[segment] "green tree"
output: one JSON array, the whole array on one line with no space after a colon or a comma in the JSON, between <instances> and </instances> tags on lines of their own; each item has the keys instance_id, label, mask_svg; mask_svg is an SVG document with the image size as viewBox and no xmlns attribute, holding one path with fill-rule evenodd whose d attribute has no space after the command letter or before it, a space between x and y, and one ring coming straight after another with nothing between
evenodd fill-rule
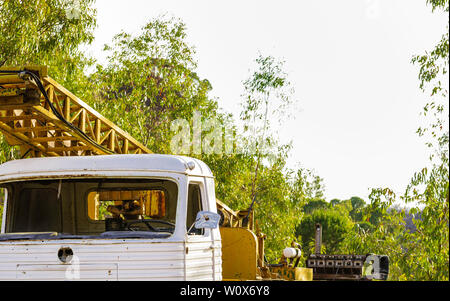
<instances>
[{"instance_id":1,"label":"green tree","mask_svg":"<svg viewBox=\"0 0 450 301\"><path fill-rule=\"evenodd\" d=\"M362 219L362 212L365 206L365 204L364 200L360 198L355 196L350 199L352 208L350 212L350 215L353 221L355 221L360 222Z\"/></svg>"},{"instance_id":2,"label":"green tree","mask_svg":"<svg viewBox=\"0 0 450 301\"><path fill-rule=\"evenodd\" d=\"M343 200L338 204L334 206L333 207L334 210L345 216L351 216L350 214L352 210L353 210L351 201L349 200Z\"/></svg>"},{"instance_id":3,"label":"green tree","mask_svg":"<svg viewBox=\"0 0 450 301\"><path fill-rule=\"evenodd\" d=\"M258 182L257 199L255 206L255 219L262 232L267 235L265 253L269 261L272 262L281 257L282 250L291 244L292 241L296 240L295 234L295 228L302 216L300 208L294 203L290 197L292 189L290 181L290 175L284 171L287 157L287 152L280 151L280 155L274 163L270 165L262 165L260 168L260 174Z\"/></svg>"},{"instance_id":4,"label":"green tree","mask_svg":"<svg viewBox=\"0 0 450 301\"><path fill-rule=\"evenodd\" d=\"M431 99L424 107L423 114L431 118L429 126L417 130L420 136L430 133L428 144L431 150L430 166L424 168L413 176L404 194L398 197L389 189L374 189L369 197L371 201L365 211L364 220L377 214L377 227L372 231L360 231L347 237L346 244L348 252L370 252L389 255L391 264L390 280L449 280L449 170L448 129L444 126L448 121L448 92L443 84L448 72L449 55L448 24L446 30L439 42L433 50L422 55L414 56L412 62L420 67L419 72L420 88L424 91L431 90ZM415 231L409 231L405 222L406 210L396 210L393 204L404 202L412 206L408 213L413 215L412 221L415 227ZM442 10L449 13L449 0L432 0L426 2L432 6L432 10Z\"/></svg>"},{"instance_id":5,"label":"green tree","mask_svg":"<svg viewBox=\"0 0 450 301\"><path fill-rule=\"evenodd\" d=\"M358 197L355 196L350 198L351 204L353 209L359 209L364 207L365 205L365 204L364 200Z\"/></svg>"},{"instance_id":6,"label":"green tree","mask_svg":"<svg viewBox=\"0 0 450 301\"><path fill-rule=\"evenodd\" d=\"M307 202L313 199L319 199L323 198L325 188L323 183L323 179L318 176L311 170L302 167L298 167L294 174L292 198L297 203L303 205Z\"/></svg>"},{"instance_id":7,"label":"green tree","mask_svg":"<svg viewBox=\"0 0 450 301\"><path fill-rule=\"evenodd\" d=\"M342 253L355 254L367 254L369 253L389 256L390 265L389 280L396 280L405 279L402 277L404 266L403 268L402 259L404 254L404 250L402 246L402 234L404 233L403 216L401 212L389 209L395 201L396 197L394 193L389 189L373 189L369 197L371 202L365 207L363 219L368 221L376 219L380 222L375 226L371 223L365 221L357 223L344 239L341 247ZM373 214L376 218L372 217Z\"/></svg>"},{"instance_id":8,"label":"green tree","mask_svg":"<svg viewBox=\"0 0 450 301\"><path fill-rule=\"evenodd\" d=\"M414 232L406 231L404 235L406 241L404 244L406 249L408 250L403 259L405 265L404 274L406 279L425 280L449 280L449 167L448 151L441 149L437 154L440 158L440 162L432 165L431 168L425 168L414 175L402 199L407 203L412 203L413 207L408 212L414 216L417 215L421 218L413 218L413 222L416 229ZM445 144L444 148L449 147Z\"/></svg>"},{"instance_id":9,"label":"green tree","mask_svg":"<svg viewBox=\"0 0 450 301\"><path fill-rule=\"evenodd\" d=\"M316 210L323 210L330 209L331 207L330 203L322 199L313 199L311 200L310 200L304 205L302 209L305 214L310 214L314 212Z\"/></svg>"},{"instance_id":10,"label":"green tree","mask_svg":"<svg viewBox=\"0 0 450 301\"><path fill-rule=\"evenodd\" d=\"M174 134L171 130L171 122L179 118L191 121L196 110L205 118L216 115L217 103L208 96L211 86L208 80L202 79L195 73L196 63L194 56L195 52L193 47L186 42L186 28L184 23L178 19L162 16L152 20L142 27L141 31L136 37L122 31L113 38L112 45L105 46L105 50L109 53L108 60L105 66L98 65L96 73L92 77L92 88L96 93L93 105L99 111L156 153L171 153L170 142Z\"/></svg>"},{"instance_id":11,"label":"green tree","mask_svg":"<svg viewBox=\"0 0 450 301\"><path fill-rule=\"evenodd\" d=\"M77 95L81 97L88 95L85 72L86 68L93 62L82 52L81 47L92 42L94 29L96 25L96 13L92 0L65 1L59 0L36 0L22 1L0 0L0 66L13 65L20 66L32 64L48 65L51 76ZM4 137L0 134L0 163L18 157L18 151L7 144Z\"/></svg>"},{"instance_id":12,"label":"green tree","mask_svg":"<svg viewBox=\"0 0 450 301\"><path fill-rule=\"evenodd\" d=\"M431 90L431 101L427 103L424 109L424 114L432 113L432 120L428 128L417 130L422 136L426 131L430 132L432 141L427 144L432 147L431 166L423 169L414 175L402 199L407 203L413 204L414 208L409 211L413 214L420 214L420 219L413 219L416 229L413 233L405 232L407 254L404 258L405 267L404 274L407 279L426 280L449 280L449 274L449 151L448 147L449 139L448 124L448 92L445 88L444 79L448 80L449 50L449 28L447 23L447 28L440 41L430 53L427 52L423 55L415 56L411 61L420 67L419 72L420 88L424 91ZM431 0L426 2L431 5L433 10L449 12L449 0Z\"/></svg>"},{"instance_id":13,"label":"green tree","mask_svg":"<svg viewBox=\"0 0 450 301\"><path fill-rule=\"evenodd\" d=\"M341 214L337 210L317 209L310 214L305 216L297 227L296 230L296 235L301 237L305 255L309 255L313 249L315 238L315 225L318 223L322 225L322 243L327 254L335 254L340 252L343 242L348 235L352 232L353 224L349 217Z\"/></svg>"},{"instance_id":14,"label":"green tree","mask_svg":"<svg viewBox=\"0 0 450 301\"><path fill-rule=\"evenodd\" d=\"M255 69L243 83L245 92L243 96L242 111L240 117L244 125L244 131L239 134L239 141L238 150L240 157L244 159L240 175L245 179L246 186L244 196L248 196L241 203L240 209L247 209L254 199L255 218L262 232L267 235L266 248L267 258L272 261L280 257L283 249L295 239L294 233L296 224L301 217L300 206L296 206L302 202L303 191L306 187L300 182L295 183L292 177L293 172L286 167L286 160L291 147L291 144L280 144L275 137L276 130L274 123L279 123L288 117L288 111L293 103L293 91L284 68L284 63L271 56L264 56L260 54L255 60ZM294 191L298 197L291 197Z\"/></svg>"},{"instance_id":15,"label":"green tree","mask_svg":"<svg viewBox=\"0 0 450 301\"><path fill-rule=\"evenodd\" d=\"M341 200L337 199L332 199L330 202L331 206L333 206L337 205L341 203Z\"/></svg>"},{"instance_id":16,"label":"green tree","mask_svg":"<svg viewBox=\"0 0 450 301\"><path fill-rule=\"evenodd\" d=\"M264 56L260 54L255 61L256 65L256 69L250 77L244 81L244 101L242 104L243 109L241 113L241 118L245 125L244 129L243 138L245 150L241 150L254 157L256 162L252 184L252 199L257 194L258 178L260 169L264 159L272 159L272 155L279 145L274 137L274 129L271 120L275 120L279 122L285 118L292 103L293 90L288 80L288 76L284 69L284 62L276 60L273 56Z\"/></svg>"},{"instance_id":17,"label":"green tree","mask_svg":"<svg viewBox=\"0 0 450 301\"><path fill-rule=\"evenodd\" d=\"M0 4L0 65L16 65L39 64L50 66L49 72L53 77L75 93L78 93L83 85L79 76L84 77L84 69L92 63L83 53L81 46L90 44L94 38L93 32L96 25L96 11L93 7L94 0L79 0L75 1L61 0L38 0L20 1L2 0Z\"/></svg>"}]
</instances>

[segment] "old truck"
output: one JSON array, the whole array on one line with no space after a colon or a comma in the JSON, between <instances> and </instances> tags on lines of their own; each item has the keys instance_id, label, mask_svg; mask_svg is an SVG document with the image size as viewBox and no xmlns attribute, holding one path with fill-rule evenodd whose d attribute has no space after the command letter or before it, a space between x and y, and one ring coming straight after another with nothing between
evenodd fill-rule
<instances>
[{"instance_id":1,"label":"old truck","mask_svg":"<svg viewBox=\"0 0 450 301\"><path fill-rule=\"evenodd\" d=\"M253 280L261 279L312 280L314 270L320 275L322 260L308 259L309 267L299 267L300 247L295 243L286 247L278 264L267 264L264 255L264 236L255 226L252 210L235 211L216 199L214 177L208 166L199 160L183 156L155 154L48 76L46 66L0 67L0 129L9 144L20 148L22 159L10 161L0 166L0 187L4 195L2 225L0 237L0 280L64 280L68 279L97 280ZM363 274L364 257L346 260L346 279L371 279L373 274ZM327 260L327 269L333 268Z\"/></svg>"},{"instance_id":2,"label":"old truck","mask_svg":"<svg viewBox=\"0 0 450 301\"><path fill-rule=\"evenodd\" d=\"M122 155L71 157L39 158L11 161L0 167L0 181L7 192L2 233L0 237L0 279L46 279L55 280L78 275L85 280L111 279L130 280L142 279L151 280L222 280L221 240L218 228L195 228L197 212L206 211L216 212L213 177L206 165L198 160L181 157L148 154L144 155ZM105 217L108 207L115 209L135 201L140 208L135 212L124 210L125 219Z\"/></svg>"}]
</instances>

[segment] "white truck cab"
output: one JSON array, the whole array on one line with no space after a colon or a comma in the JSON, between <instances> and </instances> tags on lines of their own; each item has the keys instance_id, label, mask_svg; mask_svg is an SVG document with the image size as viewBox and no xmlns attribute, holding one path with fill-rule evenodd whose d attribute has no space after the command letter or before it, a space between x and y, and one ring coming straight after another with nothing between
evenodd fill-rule
<instances>
[{"instance_id":1,"label":"white truck cab","mask_svg":"<svg viewBox=\"0 0 450 301\"><path fill-rule=\"evenodd\" d=\"M208 280L222 280L221 238L217 223L217 213L213 175L207 165L196 159L180 156L147 154L132 155L82 156L26 159L10 161L0 166L0 187L6 190L0 239L0 280Z\"/></svg>"}]
</instances>

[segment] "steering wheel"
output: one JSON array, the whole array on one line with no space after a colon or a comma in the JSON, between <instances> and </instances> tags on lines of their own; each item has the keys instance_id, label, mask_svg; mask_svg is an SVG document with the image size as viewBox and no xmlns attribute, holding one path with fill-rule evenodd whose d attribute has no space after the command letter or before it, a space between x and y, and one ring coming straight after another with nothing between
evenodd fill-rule
<instances>
[{"instance_id":1,"label":"steering wheel","mask_svg":"<svg viewBox=\"0 0 450 301\"><path fill-rule=\"evenodd\" d=\"M159 232L161 232L152 226L149 224L153 222L158 223L169 225L175 227L175 224L171 222L161 220L143 219L142 220L138 220L129 222L127 222L127 229L131 231L137 231L130 227L131 226L138 223L143 223L147 226L150 231Z\"/></svg>"}]
</instances>

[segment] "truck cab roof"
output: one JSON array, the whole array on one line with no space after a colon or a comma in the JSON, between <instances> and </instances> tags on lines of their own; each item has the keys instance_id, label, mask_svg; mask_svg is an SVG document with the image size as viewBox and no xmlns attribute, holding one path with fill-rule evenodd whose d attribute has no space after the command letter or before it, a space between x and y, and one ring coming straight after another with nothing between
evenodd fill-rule
<instances>
[{"instance_id":1,"label":"truck cab roof","mask_svg":"<svg viewBox=\"0 0 450 301\"><path fill-rule=\"evenodd\" d=\"M150 172L174 173L194 176L213 177L211 171L207 165L198 159L183 156L154 154L142 154L134 155L124 154L122 155L78 156L68 157L54 157L38 158L15 160L0 165L0 183L9 181L48 178L63 176L81 177L86 176L132 176Z\"/></svg>"}]
</instances>

